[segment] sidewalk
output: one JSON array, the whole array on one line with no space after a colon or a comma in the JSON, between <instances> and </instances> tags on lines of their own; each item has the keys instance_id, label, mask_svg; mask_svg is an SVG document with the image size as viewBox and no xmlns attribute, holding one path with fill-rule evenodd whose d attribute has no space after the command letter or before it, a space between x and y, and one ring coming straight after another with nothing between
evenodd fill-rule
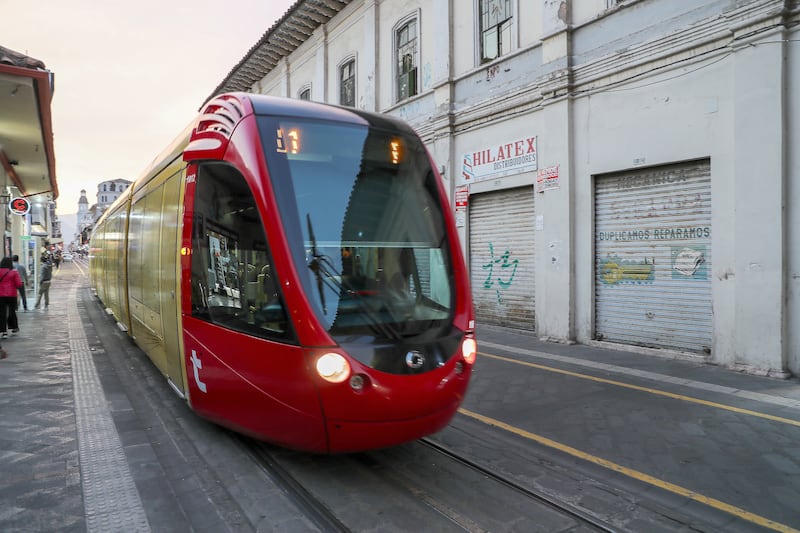
<instances>
[{"instance_id":1,"label":"sidewalk","mask_svg":"<svg viewBox=\"0 0 800 533\"><path fill-rule=\"evenodd\" d=\"M85 531L85 523L77 440L70 343L70 315L78 312L74 307L74 290L58 272L52 284L49 310L18 312L20 332L1 342L9 357L0 362L0 469L0 531ZM36 300L28 296L29 310Z\"/></svg>"}]
</instances>

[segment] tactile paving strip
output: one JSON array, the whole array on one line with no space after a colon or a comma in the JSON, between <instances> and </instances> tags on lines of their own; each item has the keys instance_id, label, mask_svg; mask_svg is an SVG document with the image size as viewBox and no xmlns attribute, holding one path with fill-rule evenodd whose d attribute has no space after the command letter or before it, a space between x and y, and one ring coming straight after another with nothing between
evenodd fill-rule
<instances>
[{"instance_id":1,"label":"tactile paving strip","mask_svg":"<svg viewBox=\"0 0 800 533\"><path fill-rule=\"evenodd\" d=\"M150 527L117 432L90 352L77 309L70 309L68 316L77 430L78 434L78 446L87 528L89 532L123 531L128 532L150 532Z\"/></svg>"}]
</instances>

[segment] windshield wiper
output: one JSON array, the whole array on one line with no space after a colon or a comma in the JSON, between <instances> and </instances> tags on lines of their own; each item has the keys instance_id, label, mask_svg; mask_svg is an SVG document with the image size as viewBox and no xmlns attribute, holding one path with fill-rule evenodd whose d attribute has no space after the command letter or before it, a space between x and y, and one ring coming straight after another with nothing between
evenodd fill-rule
<instances>
[{"instance_id":1,"label":"windshield wiper","mask_svg":"<svg viewBox=\"0 0 800 533\"><path fill-rule=\"evenodd\" d=\"M380 319L375 312L364 299L362 293L344 282L341 275L328 257L318 252L316 240L313 230L310 213L307 213L307 224L312 247L311 253L312 258L308 263L308 267L315 275L323 311L327 315L324 293L324 286L340 294L345 293L355 301L374 327L388 339L400 339L402 335L394 327Z\"/></svg>"},{"instance_id":2,"label":"windshield wiper","mask_svg":"<svg viewBox=\"0 0 800 533\"><path fill-rule=\"evenodd\" d=\"M314 272L316 278L319 295L323 311L323 313L327 315L327 310L324 293L323 282L321 271L323 267L321 261L324 257L318 253L315 235L314 234L312 222L310 217L310 213L307 213L307 222L309 235L312 245L312 260L308 263L308 267Z\"/></svg>"}]
</instances>

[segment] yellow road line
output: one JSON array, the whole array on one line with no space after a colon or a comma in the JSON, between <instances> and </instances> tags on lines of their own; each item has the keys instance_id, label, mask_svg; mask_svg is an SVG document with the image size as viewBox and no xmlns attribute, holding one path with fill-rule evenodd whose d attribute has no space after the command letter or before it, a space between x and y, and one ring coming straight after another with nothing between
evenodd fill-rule
<instances>
[{"instance_id":1,"label":"yellow road line","mask_svg":"<svg viewBox=\"0 0 800 533\"><path fill-rule=\"evenodd\" d=\"M482 356L530 367L570 376L630 389L679 400L698 404L756 417L800 427L800 421L772 415L697 398L668 392L661 390L598 377L528 362L482 352L479 353Z\"/></svg>"},{"instance_id":2,"label":"yellow road line","mask_svg":"<svg viewBox=\"0 0 800 533\"><path fill-rule=\"evenodd\" d=\"M497 427L522 437L614 471L643 482L730 514L747 521L775 531L800 533L800 531L791 527L726 503L644 473L595 456L547 438L510 425L495 419L481 415L461 407L458 412L491 426Z\"/></svg>"}]
</instances>

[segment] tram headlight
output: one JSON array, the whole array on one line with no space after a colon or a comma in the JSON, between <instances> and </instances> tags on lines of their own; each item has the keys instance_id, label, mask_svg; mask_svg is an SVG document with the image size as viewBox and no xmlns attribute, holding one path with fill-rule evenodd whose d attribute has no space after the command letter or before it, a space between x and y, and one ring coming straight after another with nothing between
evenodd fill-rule
<instances>
[{"instance_id":1,"label":"tram headlight","mask_svg":"<svg viewBox=\"0 0 800 533\"><path fill-rule=\"evenodd\" d=\"M330 352L321 356L316 363L316 369L319 375L324 379L332 383L341 383L348 379L350 375L350 366L347 360L340 354Z\"/></svg>"},{"instance_id":2,"label":"tram headlight","mask_svg":"<svg viewBox=\"0 0 800 533\"><path fill-rule=\"evenodd\" d=\"M468 337L463 340L462 345L462 355L466 363L471 365L475 362L477 354L477 343L475 339L471 337Z\"/></svg>"}]
</instances>

